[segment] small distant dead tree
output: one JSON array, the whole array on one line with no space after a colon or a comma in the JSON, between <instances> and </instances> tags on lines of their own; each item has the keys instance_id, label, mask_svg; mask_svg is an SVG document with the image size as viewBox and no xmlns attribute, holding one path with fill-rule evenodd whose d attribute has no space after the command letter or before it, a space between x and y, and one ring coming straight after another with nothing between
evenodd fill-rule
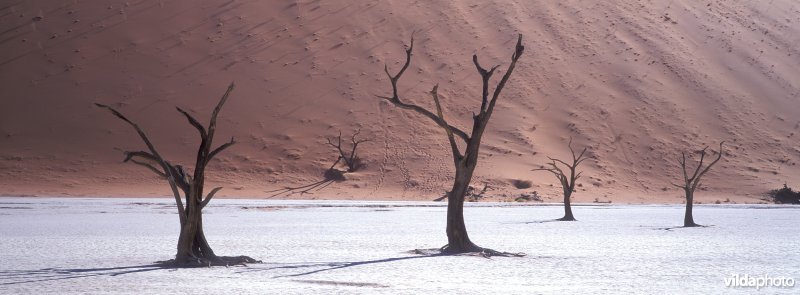
<instances>
[{"instance_id":1,"label":"small distant dead tree","mask_svg":"<svg viewBox=\"0 0 800 295\"><path fill-rule=\"evenodd\" d=\"M581 177L582 172L577 172L577 166L582 162L588 158L584 156L588 148L584 148L577 156L571 145L573 139L570 139L568 146L572 155L572 160L571 164L559 159L548 157L551 161L548 165L550 167L545 167L532 170L535 171L548 171L557 177L561 184L563 192L565 216L557 220L564 221L575 221L571 208L571 195L575 190L576 181ZM565 173L563 169L560 168L558 164L564 165L568 169L568 173Z\"/></svg>"},{"instance_id":2,"label":"small distant dead tree","mask_svg":"<svg viewBox=\"0 0 800 295\"><path fill-rule=\"evenodd\" d=\"M366 166L358 155L357 150L359 144L370 141L372 139L357 139L361 129L357 129L351 137L350 141L352 146L348 154L342 146L342 135L340 130L337 139L331 138L326 138L328 144L337 149L339 156L331 166L324 172L322 180L310 184L294 187L285 187L277 190L267 191L267 193L272 193L269 198L271 198L282 195L290 195L296 193L302 194L310 193L321 190L335 182L341 182L346 180L345 174L355 172L362 169ZM344 171L335 168L343 160L348 169Z\"/></svg>"},{"instance_id":3,"label":"small distant dead tree","mask_svg":"<svg viewBox=\"0 0 800 295\"><path fill-rule=\"evenodd\" d=\"M705 147L699 151L700 155L699 163L690 178L687 169L687 157L685 152L682 152L682 156L679 160L679 163L683 171L684 185L672 183L672 185L683 189L686 197L686 206L684 220L684 227L694 227L699 225L694 222L692 213L693 201L693 196L695 191L701 184L701 178L721 159L723 152L723 142L720 142L718 155L715 160L711 162L708 166L703 167L704 157L705 159L707 147Z\"/></svg>"},{"instance_id":4,"label":"small distant dead tree","mask_svg":"<svg viewBox=\"0 0 800 295\"><path fill-rule=\"evenodd\" d=\"M134 128L147 147L147 151L126 151L124 162L131 162L145 167L152 171L160 177L167 180L173 193L177 207L181 227L175 259L167 262L179 267L210 266L225 266L261 262L246 256L227 257L215 255L208 243L203 232L202 211L222 187L217 187L211 190L208 194L204 196L205 169L210 161L217 155L235 143L233 138L228 142L212 149L212 142L215 134L217 117L223 105L227 100L234 87L233 82L228 88L213 111L208 128L205 127L189 113L178 107L178 112L185 116L189 123L198 130L201 139L193 172L186 171L183 166L174 164L164 159L157 151L155 147L140 127L117 110L107 105L96 103L96 106L109 110L114 115Z\"/></svg>"},{"instance_id":5,"label":"small distant dead tree","mask_svg":"<svg viewBox=\"0 0 800 295\"><path fill-rule=\"evenodd\" d=\"M370 139L357 139L357 137L360 133L362 129L358 128L351 137L351 145L352 147L349 153L345 152L342 146L342 134L340 130L338 137L335 139L336 143L334 143L334 138L326 138L328 144L333 147L336 148L339 154L339 157L334 165L341 160L343 160L348 168L346 172L355 172L361 169L366 166L365 165L362 160L357 154L357 148L359 144L370 141Z\"/></svg>"},{"instance_id":6,"label":"small distant dead tree","mask_svg":"<svg viewBox=\"0 0 800 295\"><path fill-rule=\"evenodd\" d=\"M397 74L393 75L389 73L388 64L385 68L385 72L389 78L392 88L392 96L379 96L397 107L407 110L411 110L430 119L437 125L443 128L448 138L455 168L455 176L452 188L447 194L448 204L446 233L448 238L448 244L441 248L441 252L451 254L458 253L477 252L485 256L490 255L523 255L495 251L477 246L469 238L464 222L463 207L473 173L477 165L481 140L500 94L510 77L524 49L522 43L522 35L520 34L516 43L515 49L511 57L511 62L502 78L499 82L490 97L489 80L499 66L494 66L487 70L479 64L477 55L473 55L473 62L482 80L482 102L478 114L473 114L473 127L470 135L465 132L449 124L443 115L438 92L438 84L434 86L430 92L436 107L435 113L417 105L405 102L401 100L397 85L400 78L410 65L414 43L413 34L406 52L406 59L404 64ZM466 147L462 154L456 138L460 139Z\"/></svg>"}]
</instances>

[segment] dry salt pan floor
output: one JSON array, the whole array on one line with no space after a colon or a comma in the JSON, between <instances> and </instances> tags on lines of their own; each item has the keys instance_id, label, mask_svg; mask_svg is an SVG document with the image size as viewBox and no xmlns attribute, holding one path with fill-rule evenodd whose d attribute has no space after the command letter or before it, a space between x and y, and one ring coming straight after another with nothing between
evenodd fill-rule
<instances>
[{"instance_id":1,"label":"dry salt pan floor","mask_svg":"<svg viewBox=\"0 0 800 295\"><path fill-rule=\"evenodd\" d=\"M409 249L441 247L444 243L445 204L420 202L383 202L216 200L206 209L206 235L218 255L248 255L265 262L242 267L186 269L160 269L151 263L172 258L179 229L175 206L166 199L96 199L0 198L0 294L56 293L285 293L389 293L462 294L466 293L583 294L623 293L678 294L752 293L754 288L726 288L725 279L735 275L789 277L800 281L800 253L797 248L800 207L759 205L702 205L695 207L695 221L711 227L693 228L672 228L682 223L682 206L575 206L576 222L547 222L562 215L560 206L489 203L469 204L465 213L472 240L480 245L503 251L528 253L524 258L437 257L408 254ZM800 288L769 288L765 293L797 293Z\"/></svg>"}]
</instances>

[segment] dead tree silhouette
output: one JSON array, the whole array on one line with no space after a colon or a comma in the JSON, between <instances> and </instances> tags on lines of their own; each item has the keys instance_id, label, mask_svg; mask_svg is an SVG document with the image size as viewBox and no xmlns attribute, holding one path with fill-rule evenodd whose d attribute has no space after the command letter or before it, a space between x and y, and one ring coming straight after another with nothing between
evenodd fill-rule
<instances>
[{"instance_id":1,"label":"dead tree silhouette","mask_svg":"<svg viewBox=\"0 0 800 295\"><path fill-rule=\"evenodd\" d=\"M684 181L683 185L672 183L672 185L684 189L686 200L686 206L684 220L684 227L692 227L701 226L694 222L692 210L693 204L693 198L695 190L701 185L701 177L705 175L721 158L723 153L723 142L720 142L717 158L704 168L703 165L704 160L708 146L699 151L700 155L699 162L694 172L690 177L687 171L686 158L686 153L682 151L682 156L679 160L679 163L682 169Z\"/></svg>"},{"instance_id":2,"label":"dead tree silhouette","mask_svg":"<svg viewBox=\"0 0 800 295\"><path fill-rule=\"evenodd\" d=\"M115 109L107 105L97 103L96 106L108 110L114 115L135 129L139 136L147 147L148 151L126 151L124 162L131 162L145 167L152 171L160 177L167 180L173 193L177 207L181 228L177 246L177 252L175 259L165 263L186 267L219 265L223 266L261 262L246 256L237 256L231 257L217 256L210 247L204 235L203 226L202 211L222 187L213 188L208 194L204 196L205 169L210 161L217 155L236 143L232 137L230 141L212 149L212 144L216 129L217 116L235 86L232 82L213 111L207 128L187 112L180 108L176 108L199 133L201 140L197 153L195 167L192 174L185 170L183 166L174 164L163 158L157 151L154 145L139 126ZM182 190L184 197L180 197Z\"/></svg>"},{"instance_id":3,"label":"dead tree silhouette","mask_svg":"<svg viewBox=\"0 0 800 295\"><path fill-rule=\"evenodd\" d=\"M301 195L306 194L310 194L323 189L335 182L342 182L346 180L345 174L355 172L366 167L361 158L358 156L357 151L359 144L370 141L372 139L358 139L361 130L360 128L355 131L350 140L352 146L349 153L345 151L342 145L342 134L340 130L337 139L330 138L326 138L327 144L335 148L338 153L338 157L332 165L324 171L322 180L305 185L294 187L287 187L280 189L269 191L266 193L273 193L267 198L272 198L283 195L291 195L297 193ZM347 170L336 169L336 166L343 160Z\"/></svg>"},{"instance_id":4,"label":"dead tree silhouette","mask_svg":"<svg viewBox=\"0 0 800 295\"><path fill-rule=\"evenodd\" d=\"M397 83L410 65L414 43L413 34L409 45L405 52L405 62L400 70L393 76L389 71L387 64L384 69L392 87L392 96L379 96L401 109L410 110L430 119L437 125L443 128L447 136L455 169L455 175L452 188L447 194L448 206L446 232L448 240L448 244L441 248L442 252L452 254L471 252L478 252L492 255L517 256L518 254L499 252L478 246L471 241L468 235L464 221L463 207L473 173L477 166L482 137L487 126L501 92L508 81L516 65L524 50L522 43L522 36L520 33L511 57L511 61L505 73L491 94L489 84L490 79L499 65L486 69L479 64L477 55L473 55L473 62L482 79L482 94L481 105L477 114L473 114L473 124L471 135L449 124L444 117L438 93L438 84L434 86L430 92L434 103L436 112L432 112L415 104L401 100ZM458 145L457 138L465 147L463 154Z\"/></svg>"},{"instance_id":5,"label":"dead tree silhouette","mask_svg":"<svg viewBox=\"0 0 800 295\"><path fill-rule=\"evenodd\" d=\"M346 172L355 172L365 167L365 165L362 160L357 154L357 148L359 144L366 142L371 141L371 139L357 139L357 137L360 133L362 129L358 128L351 137L351 143L352 147L349 153L345 152L342 147L342 134L340 130L335 144L333 138L326 138L328 144L333 147L336 148L339 153L339 157L337 161L342 160L346 163L347 168ZM334 167L336 164L334 162Z\"/></svg>"},{"instance_id":6,"label":"dead tree silhouette","mask_svg":"<svg viewBox=\"0 0 800 295\"><path fill-rule=\"evenodd\" d=\"M547 158L552 161L548 163L549 167L544 167L532 170L534 171L548 171L557 177L561 184L563 192L565 216L556 220L563 221L575 221L571 208L571 196L575 189L576 181L581 177L582 173L577 171L577 166L588 158L584 157L587 150L585 147L577 156L571 144L573 140L570 138L568 146L572 156L572 160L571 164L561 160L550 157ZM568 173L559 167L558 164L564 165L569 169Z\"/></svg>"}]
</instances>

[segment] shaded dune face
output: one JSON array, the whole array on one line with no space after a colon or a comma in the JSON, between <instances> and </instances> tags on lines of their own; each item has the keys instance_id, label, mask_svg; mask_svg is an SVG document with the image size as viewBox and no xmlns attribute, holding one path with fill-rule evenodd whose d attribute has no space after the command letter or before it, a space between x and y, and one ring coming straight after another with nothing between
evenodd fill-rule
<instances>
[{"instance_id":1,"label":"shaded dune face","mask_svg":"<svg viewBox=\"0 0 800 295\"><path fill-rule=\"evenodd\" d=\"M470 128L472 112L480 105L480 77L469 58L477 53L483 65L506 64L518 32L525 36L526 53L504 91L487 130L473 184L498 200L536 191L548 201L560 199L558 184L550 175L529 171L547 162L546 156L567 158L569 137L577 148L587 147L594 160L586 162L574 201L681 202L681 192L671 187L669 181L680 181L679 152L727 142L723 160L703 179L707 189L696 192L699 202L728 198L755 202L762 192L800 179L800 152L795 143L800 127L800 3L784 0L766 2L616 1L588 4L582 1L423 1L410 4L402 1L177 1L18 1L0 5L0 184L2 194L73 195L169 195L165 183L136 166L123 164L120 150L143 149L130 129L91 105L96 102L113 105L145 128L167 159L191 163L198 139L195 132L173 108L178 106L200 117L207 117L228 83L235 81L238 86L218 121L218 139L236 138L239 143L208 167L208 182L226 187L221 196L263 197L268 190L319 181L338 155L324 139L361 128L363 137L373 139L358 148L367 167L307 198L433 199L442 195L453 175L445 132L425 118L398 109L376 97L392 90L382 66L395 73L404 61L403 46L415 30L415 58L399 86L405 100L434 109L428 91L437 84L447 120L462 129ZM532 181L530 188L516 189L513 180Z\"/></svg>"}]
</instances>

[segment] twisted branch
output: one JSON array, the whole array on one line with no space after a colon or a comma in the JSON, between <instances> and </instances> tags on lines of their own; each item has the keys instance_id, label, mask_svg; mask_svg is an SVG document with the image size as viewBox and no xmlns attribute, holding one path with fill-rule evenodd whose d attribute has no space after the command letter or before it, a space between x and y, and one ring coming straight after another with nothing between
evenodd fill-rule
<instances>
[{"instance_id":1,"label":"twisted branch","mask_svg":"<svg viewBox=\"0 0 800 295\"><path fill-rule=\"evenodd\" d=\"M413 34L410 41L410 46L405 50L406 54L406 60L403 66L396 75L391 75L386 64L384 70L391 82L392 88L392 97L380 96L379 97L387 100L400 108L412 110L433 120L436 124L446 129L450 128L454 134L460 137L465 142L469 142L470 138L465 132L453 126L447 124L442 118L422 107L412 104L402 102L399 97L397 86L398 81L402 75L410 65L414 43Z\"/></svg>"}]
</instances>

